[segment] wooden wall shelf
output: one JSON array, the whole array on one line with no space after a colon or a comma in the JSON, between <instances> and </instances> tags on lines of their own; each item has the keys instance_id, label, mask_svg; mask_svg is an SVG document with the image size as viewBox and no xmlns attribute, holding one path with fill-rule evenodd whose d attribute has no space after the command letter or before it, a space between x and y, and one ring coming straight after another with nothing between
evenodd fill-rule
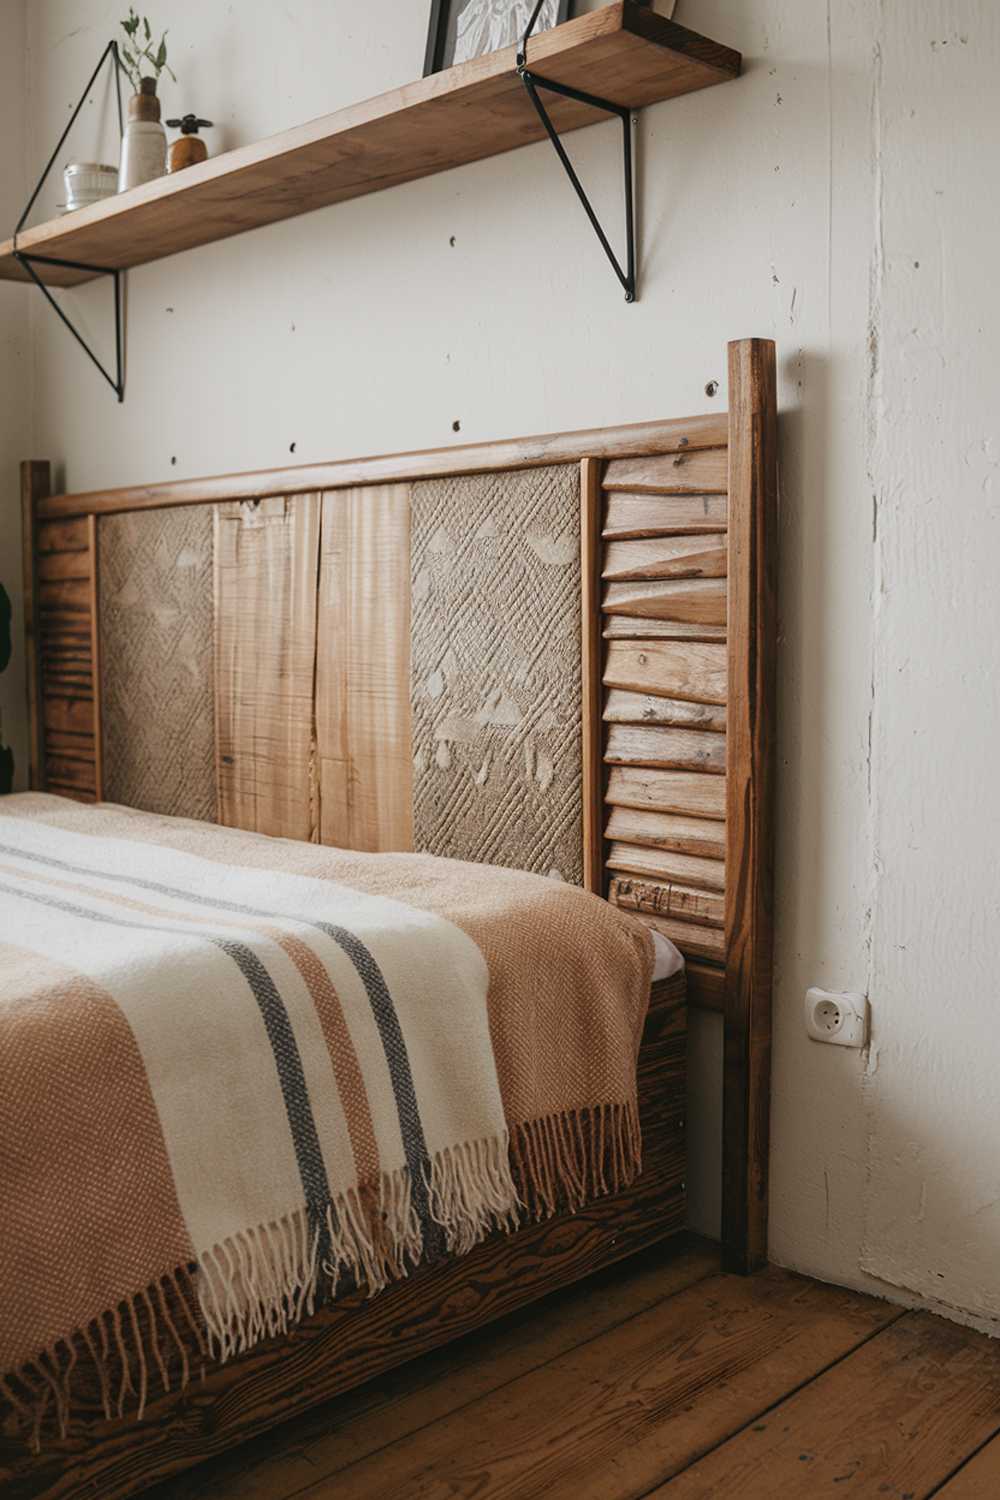
<instances>
[{"instance_id":1,"label":"wooden wall shelf","mask_svg":"<svg viewBox=\"0 0 1000 1500\"><path fill-rule=\"evenodd\" d=\"M513 46L366 101L30 229L18 235L19 251L120 271L271 223L495 155L544 138L543 128L517 73ZM533 38L528 48L530 69L546 78L633 109L730 80L740 73L741 55L628 0L621 0ZM579 101L552 96L548 108L560 134L608 118L603 112ZM94 272L34 263L47 285L69 286L91 279ZM0 243L0 280L28 280L10 240Z\"/></svg>"}]
</instances>

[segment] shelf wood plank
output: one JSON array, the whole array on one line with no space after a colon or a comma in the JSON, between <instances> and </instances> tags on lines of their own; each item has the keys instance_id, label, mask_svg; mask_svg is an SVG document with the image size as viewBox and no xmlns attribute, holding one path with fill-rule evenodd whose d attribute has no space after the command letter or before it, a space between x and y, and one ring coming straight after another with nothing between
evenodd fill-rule
<instances>
[{"instance_id":1,"label":"shelf wood plank","mask_svg":"<svg viewBox=\"0 0 1000 1500\"><path fill-rule=\"evenodd\" d=\"M22 232L17 245L25 253L117 269L133 267L265 225L500 154L543 138L543 127L516 72L514 46L365 101ZM530 44L530 65L540 76L635 109L729 80L740 74L740 55L629 0L621 0L537 36ZM607 113L574 100L548 94L545 101L560 134L607 119ZM92 279L91 272L37 265L48 284L68 286ZM28 280L8 241L0 244L0 280Z\"/></svg>"}]
</instances>

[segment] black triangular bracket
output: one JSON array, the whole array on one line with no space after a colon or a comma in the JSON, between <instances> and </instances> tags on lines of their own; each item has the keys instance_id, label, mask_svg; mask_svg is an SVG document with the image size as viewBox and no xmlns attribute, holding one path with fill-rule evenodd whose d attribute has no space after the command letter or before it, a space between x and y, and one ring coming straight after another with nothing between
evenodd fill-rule
<instances>
[{"instance_id":1,"label":"black triangular bracket","mask_svg":"<svg viewBox=\"0 0 1000 1500\"><path fill-rule=\"evenodd\" d=\"M18 248L18 238L99 73L106 60L111 57L115 78L119 131L123 131L123 118L120 79L120 64L116 42L112 40L104 50L85 88L81 97L19 219L13 235L13 257L43 293L50 304L115 392L119 403L124 401L123 272L120 268L111 268L28 253ZM36 264L112 277L113 281L115 332L115 376L110 373L85 340L35 269Z\"/></svg>"},{"instance_id":2,"label":"black triangular bracket","mask_svg":"<svg viewBox=\"0 0 1000 1500\"><path fill-rule=\"evenodd\" d=\"M529 68L527 58L528 42L541 10L542 0L538 0L525 32L516 60L517 72L615 273L624 290L626 303L634 303L637 295L636 250L631 123L631 110L602 98L540 76ZM612 247L539 93L539 89L579 102L617 117L622 123L626 243L626 264L624 268Z\"/></svg>"}]
</instances>

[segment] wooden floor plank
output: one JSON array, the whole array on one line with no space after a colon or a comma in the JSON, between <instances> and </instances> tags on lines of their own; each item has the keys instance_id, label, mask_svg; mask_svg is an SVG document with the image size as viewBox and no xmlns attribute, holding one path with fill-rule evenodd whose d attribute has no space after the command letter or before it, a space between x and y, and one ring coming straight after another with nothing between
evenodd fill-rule
<instances>
[{"instance_id":1,"label":"wooden floor plank","mask_svg":"<svg viewBox=\"0 0 1000 1500\"><path fill-rule=\"evenodd\" d=\"M672 1500L707 1500L730 1495L748 1499L804 1500L819 1495L886 1497L890 1500L924 1500L1000 1425L1000 1343L926 1313L906 1314L850 1356L667 1485L652 1492ZM993 1465L994 1486L980 1492L996 1497L999 1467Z\"/></svg>"},{"instance_id":2,"label":"wooden floor plank","mask_svg":"<svg viewBox=\"0 0 1000 1500\"><path fill-rule=\"evenodd\" d=\"M662 1244L443 1349L404 1366L368 1386L352 1392L150 1491L145 1500L284 1500L325 1475L331 1475L557 1357L718 1272L719 1246L690 1236Z\"/></svg>"},{"instance_id":3,"label":"wooden floor plank","mask_svg":"<svg viewBox=\"0 0 1000 1500\"><path fill-rule=\"evenodd\" d=\"M744 1426L788 1392L861 1344L899 1314L884 1303L770 1269L752 1280L721 1275L687 1290L619 1326L343 1471L323 1478L301 1491L302 1500L324 1500L349 1494L352 1500L441 1500L475 1496L477 1500L571 1500L634 1500Z\"/></svg>"},{"instance_id":4,"label":"wooden floor plank","mask_svg":"<svg viewBox=\"0 0 1000 1500\"><path fill-rule=\"evenodd\" d=\"M996 1436L962 1466L956 1474L933 1494L943 1500L996 1500L1000 1493L1000 1436Z\"/></svg>"}]
</instances>

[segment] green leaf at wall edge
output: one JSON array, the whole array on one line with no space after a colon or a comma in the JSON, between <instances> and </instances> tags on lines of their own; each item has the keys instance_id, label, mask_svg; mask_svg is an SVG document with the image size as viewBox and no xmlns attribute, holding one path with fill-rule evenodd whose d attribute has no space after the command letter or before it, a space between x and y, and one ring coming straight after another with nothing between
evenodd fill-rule
<instances>
[{"instance_id":1,"label":"green leaf at wall edge","mask_svg":"<svg viewBox=\"0 0 1000 1500\"><path fill-rule=\"evenodd\" d=\"M6 795L11 793L13 788L15 763L12 749L8 746L0 744L0 795Z\"/></svg>"},{"instance_id":2,"label":"green leaf at wall edge","mask_svg":"<svg viewBox=\"0 0 1000 1500\"><path fill-rule=\"evenodd\" d=\"M12 609L9 597L4 587L0 583L0 673L6 669L10 661L12 650Z\"/></svg>"}]
</instances>

